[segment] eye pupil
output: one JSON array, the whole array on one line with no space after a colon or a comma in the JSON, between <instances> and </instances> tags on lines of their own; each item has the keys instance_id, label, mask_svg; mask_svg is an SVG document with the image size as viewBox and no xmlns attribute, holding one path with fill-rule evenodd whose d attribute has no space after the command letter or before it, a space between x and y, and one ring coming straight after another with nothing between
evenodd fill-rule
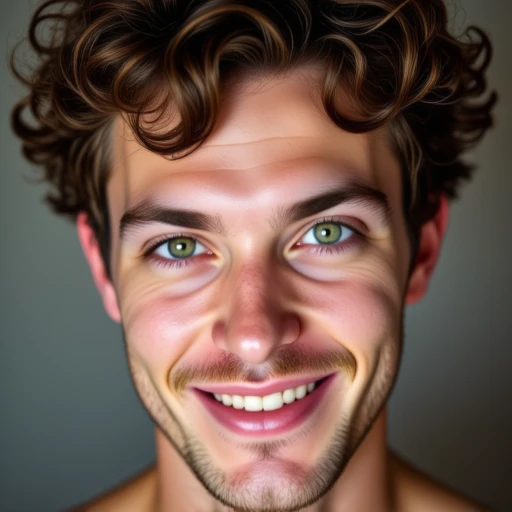
<instances>
[{"instance_id":1,"label":"eye pupil","mask_svg":"<svg viewBox=\"0 0 512 512\"><path fill-rule=\"evenodd\" d=\"M178 238L174 238L168 242L168 249L172 256L178 258L185 258L190 256L194 253L196 244L194 240L187 238L182 237Z\"/></svg>"},{"instance_id":2,"label":"eye pupil","mask_svg":"<svg viewBox=\"0 0 512 512\"><path fill-rule=\"evenodd\" d=\"M323 223L319 224L315 227L314 234L318 242L331 243L335 243L340 239L341 235L341 228L338 224L332 223ZM328 226L327 228L324 226Z\"/></svg>"}]
</instances>

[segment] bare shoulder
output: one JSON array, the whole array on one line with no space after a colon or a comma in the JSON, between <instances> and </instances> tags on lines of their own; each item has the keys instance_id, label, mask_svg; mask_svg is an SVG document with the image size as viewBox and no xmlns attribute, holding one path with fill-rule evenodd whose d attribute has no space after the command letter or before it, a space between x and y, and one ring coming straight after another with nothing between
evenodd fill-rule
<instances>
[{"instance_id":1,"label":"bare shoulder","mask_svg":"<svg viewBox=\"0 0 512 512\"><path fill-rule=\"evenodd\" d=\"M86 503L67 510L67 512L148 512L154 509L154 502L156 494L156 470L154 464L122 484L94 499Z\"/></svg>"},{"instance_id":2,"label":"bare shoulder","mask_svg":"<svg viewBox=\"0 0 512 512\"><path fill-rule=\"evenodd\" d=\"M440 512L491 512L490 508L478 503L443 484L415 467L391 451L390 456L390 468L393 476L394 488L396 499L396 511L429 512L433 510Z\"/></svg>"}]
</instances>

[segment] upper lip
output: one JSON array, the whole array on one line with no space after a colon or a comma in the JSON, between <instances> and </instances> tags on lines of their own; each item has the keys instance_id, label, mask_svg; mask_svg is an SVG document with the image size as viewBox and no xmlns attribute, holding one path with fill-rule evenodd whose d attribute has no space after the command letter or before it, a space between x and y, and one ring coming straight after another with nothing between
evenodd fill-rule
<instances>
[{"instance_id":1,"label":"upper lip","mask_svg":"<svg viewBox=\"0 0 512 512\"><path fill-rule=\"evenodd\" d=\"M193 386L197 389L214 394L223 394L247 396L257 396L262 397L273 393L300 386L300 385L312 383L331 375L329 374L318 376L307 376L294 378L283 380L277 380L264 384L209 384Z\"/></svg>"}]
</instances>

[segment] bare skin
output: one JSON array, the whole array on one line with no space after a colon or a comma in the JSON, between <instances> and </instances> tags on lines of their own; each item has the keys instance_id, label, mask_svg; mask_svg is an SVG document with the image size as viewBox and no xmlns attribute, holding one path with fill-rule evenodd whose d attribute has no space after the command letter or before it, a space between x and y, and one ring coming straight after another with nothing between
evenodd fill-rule
<instances>
[{"instance_id":1,"label":"bare skin","mask_svg":"<svg viewBox=\"0 0 512 512\"><path fill-rule=\"evenodd\" d=\"M389 142L387 127L365 134L346 133L333 124L322 110L314 83L319 84L318 70L310 68L258 83L241 84L223 105L216 128L204 145L183 159L171 161L151 153L140 146L120 118L113 137L113 172L107 187L112 233L112 280L107 277L97 244L84 213L79 215L76 228L107 314L123 327L130 371L139 397L156 424L156 465L134 480L87 506L85 510L173 512L229 512L247 510L302 510L306 512L349 512L470 511L485 510L420 474L387 450L385 405L395 381L400 361L404 307L423 298L437 261L448 220L447 200L443 198L437 216L422 227L418 254L411 275L407 274L411 253L403 211L400 166ZM330 374L332 383L305 421L282 431L268 431L260 438L248 427L227 428L221 424L229 409L215 416L208 412L196 390L203 384L238 385L242 396L252 396L254 382L285 390L286 379ZM160 208L198 211L211 217L209 228L180 225L146 218L156 200ZM293 204L329 193L341 184L343 194L357 190L357 195L293 220L283 214ZM178 267L167 245L172 236L197 241L200 252ZM325 251L310 234L317 224L324 224L330 234L340 225L343 236L337 250ZM362 183L364 188L350 188L349 183Z\"/></svg>"},{"instance_id":2,"label":"bare skin","mask_svg":"<svg viewBox=\"0 0 512 512\"><path fill-rule=\"evenodd\" d=\"M475 502L434 479L416 468L391 450L387 450L386 455L389 484L388 490L389 504L387 508L380 507L374 508L375 512L387 511L396 512L490 512L489 508ZM163 483L156 464L149 467L131 479L105 494L79 507L69 510L69 512L168 512L159 505L160 487ZM193 509L183 508L184 512ZM322 511L336 510L326 508ZM212 511L221 510L212 507ZM181 509L171 509L177 512Z\"/></svg>"},{"instance_id":3,"label":"bare skin","mask_svg":"<svg viewBox=\"0 0 512 512\"><path fill-rule=\"evenodd\" d=\"M395 487L396 507L388 510L395 512L467 512L490 512L490 509L469 499L437 482L419 471L394 454L390 453L390 463ZM157 468L152 466L128 482L105 495L77 508L72 509L68 512L157 512Z\"/></svg>"}]
</instances>

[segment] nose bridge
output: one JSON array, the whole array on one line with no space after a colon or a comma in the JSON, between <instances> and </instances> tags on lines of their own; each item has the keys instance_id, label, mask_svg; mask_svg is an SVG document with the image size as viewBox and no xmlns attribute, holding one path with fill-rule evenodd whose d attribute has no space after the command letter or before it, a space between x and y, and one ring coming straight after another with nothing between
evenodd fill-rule
<instances>
[{"instance_id":1,"label":"nose bridge","mask_svg":"<svg viewBox=\"0 0 512 512\"><path fill-rule=\"evenodd\" d=\"M260 265L243 268L234 284L234 295L232 320L236 320L238 325L242 328L255 334L259 331L262 333L266 330L266 335L269 336L271 327L275 325L275 318L278 313L275 302L276 297L271 297L270 289L272 285L270 281L270 272Z\"/></svg>"},{"instance_id":2,"label":"nose bridge","mask_svg":"<svg viewBox=\"0 0 512 512\"><path fill-rule=\"evenodd\" d=\"M256 364L264 363L279 346L295 341L299 333L299 321L291 312L286 310L283 300L283 295L278 288L279 283L269 264L253 263L241 264L238 269L233 269L226 286L229 292L225 298L228 302L222 326L216 326L214 340L220 348L236 355L245 362Z\"/></svg>"}]
</instances>

